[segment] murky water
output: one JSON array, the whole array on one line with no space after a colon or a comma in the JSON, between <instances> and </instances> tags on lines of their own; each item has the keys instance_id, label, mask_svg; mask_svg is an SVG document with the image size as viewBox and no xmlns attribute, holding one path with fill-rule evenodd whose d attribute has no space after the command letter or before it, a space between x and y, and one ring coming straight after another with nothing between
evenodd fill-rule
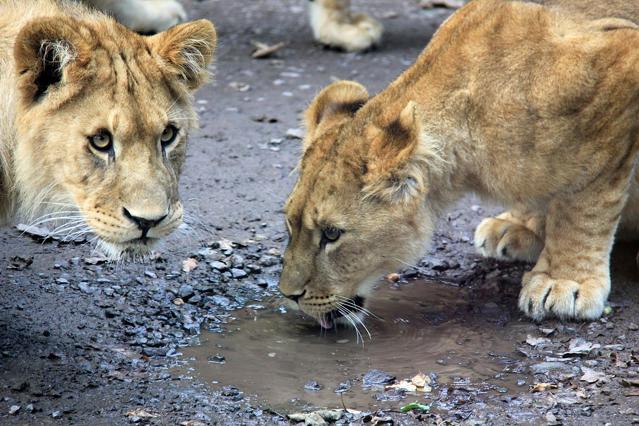
<instances>
[{"instance_id":1,"label":"murky water","mask_svg":"<svg viewBox=\"0 0 639 426\"><path fill-rule=\"evenodd\" d=\"M397 401L379 401L383 388L363 389L362 376L371 369L383 370L401 379L410 378L420 372L437 375L438 386L429 394L408 395L407 400L434 399L443 388L459 386L474 392L503 392L516 386L516 381L525 377L512 372L520 356L515 353L517 343L524 340L530 324L511 319L515 299L499 304L494 302L495 295L482 296L455 287L429 282L413 282L399 286L386 283L380 284L368 306L381 320L370 319L366 324L373 338L358 343L354 331L345 327L323 333L315 322L296 312L280 313L275 305L262 310L247 309L239 313L226 334L203 333L200 346L185 349L183 353L190 362L186 372L212 386L233 385L272 408L286 410L298 409L308 404L319 407L342 407L342 401L347 407L362 410L399 405ZM319 391L307 390L304 385L311 381L317 381L321 386ZM340 384L350 382L351 388L342 395L335 392Z\"/></svg>"}]
</instances>

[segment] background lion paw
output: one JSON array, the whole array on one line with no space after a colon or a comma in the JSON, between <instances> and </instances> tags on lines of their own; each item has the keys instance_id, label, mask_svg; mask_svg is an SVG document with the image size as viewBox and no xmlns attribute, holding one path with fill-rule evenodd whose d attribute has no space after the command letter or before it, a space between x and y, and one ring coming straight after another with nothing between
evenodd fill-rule
<instances>
[{"instance_id":1,"label":"background lion paw","mask_svg":"<svg viewBox=\"0 0 639 426\"><path fill-rule=\"evenodd\" d=\"M544 273L530 272L524 275L524 284L519 297L519 308L528 316L538 321L551 316L555 316L561 319L576 319L593 320L599 318L603 312L608 293L607 287L601 282L597 280L590 280L581 284L572 280L554 279Z\"/></svg>"},{"instance_id":2,"label":"background lion paw","mask_svg":"<svg viewBox=\"0 0 639 426\"><path fill-rule=\"evenodd\" d=\"M142 1L138 0L134 1L122 2L129 4L129 7L121 7L113 11L116 19L126 26L137 32L144 33L158 33L187 20L187 15L182 5L177 0L150 0Z\"/></svg>"},{"instance_id":3,"label":"background lion paw","mask_svg":"<svg viewBox=\"0 0 639 426\"><path fill-rule=\"evenodd\" d=\"M367 50L380 43L383 31L383 27L381 23L375 19L365 14L360 13L352 14L349 10L338 7L334 9L327 8L325 4L321 2L312 2L310 6L310 21L314 36L317 41L325 45L338 48L350 52L359 52Z\"/></svg>"},{"instance_id":4,"label":"background lion paw","mask_svg":"<svg viewBox=\"0 0 639 426\"><path fill-rule=\"evenodd\" d=\"M482 256L508 260L520 260L533 262L538 258L540 253L543 248L543 242L535 233L525 226L511 221L498 218L488 218L483 220L475 230L474 243L477 250Z\"/></svg>"}]
</instances>

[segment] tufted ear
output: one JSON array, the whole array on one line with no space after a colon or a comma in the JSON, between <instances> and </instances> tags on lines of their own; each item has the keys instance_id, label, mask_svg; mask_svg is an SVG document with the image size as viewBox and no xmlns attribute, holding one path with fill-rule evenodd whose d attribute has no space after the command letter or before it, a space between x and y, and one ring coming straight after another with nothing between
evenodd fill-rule
<instances>
[{"instance_id":1,"label":"tufted ear","mask_svg":"<svg viewBox=\"0 0 639 426\"><path fill-rule=\"evenodd\" d=\"M212 60L216 45L217 37L215 28L210 21L203 19L178 25L166 31L148 38L151 48L164 59L174 74L180 77L190 90L195 90L207 81L209 74L207 68Z\"/></svg>"},{"instance_id":2,"label":"tufted ear","mask_svg":"<svg viewBox=\"0 0 639 426\"><path fill-rule=\"evenodd\" d=\"M394 203L407 203L426 193L427 187L428 148L423 144L423 121L419 107L415 102L411 101L401 112L398 118L383 128L372 126L367 127L365 135L371 144L366 163L366 172L364 176L364 191L367 197L375 198Z\"/></svg>"},{"instance_id":3,"label":"tufted ear","mask_svg":"<svg viewBox=\"0 0 639 426\"><path fill-rule=\"evenodd\" d=\"M324 88L315 98L304 114L304 120L307 133L307 140L310 140L317 132L319 128L331 123L335 120L353 115L366 103L369 98L366 88L357 82L349 81L337 81Z\"/></svg>"},{"instance_id":4,"label":"tufted ear","mask_svg":"<svg viewBox=\"0 0 639 426\"><path fill-rule=\"evenodd\" d=\"M87 71L85 67L90 59L90 50L85 40L79 30L80 26L79 22L70 17L42 18L35 19L23 27L17 36L14 47L14 55L22 101L27 104L35 102L55 89L81 80Z\"/></svg>"}]
</instances>

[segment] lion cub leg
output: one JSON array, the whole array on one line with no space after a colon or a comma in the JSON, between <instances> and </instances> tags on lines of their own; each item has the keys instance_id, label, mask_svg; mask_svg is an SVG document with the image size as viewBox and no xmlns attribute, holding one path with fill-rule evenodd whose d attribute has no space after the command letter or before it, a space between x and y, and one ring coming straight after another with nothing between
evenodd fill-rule
<instances>
[{"instance_id":1,"label":"lion cub leg","mask_svg":"<svg viewBox=\"0 0 639 426\"><path fill-rule=\"evenodd\" d=\"M503 213L495 217L484 219L475 230L474 240L477 251L483 256L506 260L520 260L532 262L536 261L544 246L544 233L545 219L543 215L521 208L517 208Z\"/></svg>"},{"instance_id":2,"label":"lion cub leg","mask_svg":"<svg viewBox=\"0 0 639 426\"><path fill-rule=\"evenodd\" d=\"M350 10L350 0L311 0L309 10L310 22L315 39L323 44L352 52L363 51L379 43L383 30L381 23L366 14L353 14Z\"/></svg>"},{"instance_id":3,"label":"lion cub leg","mask_svg":"<svg viewBox=\"0 0 639 426\"><path fill-rule=\"evenodd\" d=\"M549 316L554 316L564 319L581 319L592 320L601 316L610 290L610 280L609 263L614 234L627 198L627 176L611 180L618 183L615 187L598 184L575 195L558 197L550 202L546 216L545 237L545 245L533 270L525 274L522 281L523 285L519 299L519 307L529 316L538 321Z\"/></svg>"}]
</instances>

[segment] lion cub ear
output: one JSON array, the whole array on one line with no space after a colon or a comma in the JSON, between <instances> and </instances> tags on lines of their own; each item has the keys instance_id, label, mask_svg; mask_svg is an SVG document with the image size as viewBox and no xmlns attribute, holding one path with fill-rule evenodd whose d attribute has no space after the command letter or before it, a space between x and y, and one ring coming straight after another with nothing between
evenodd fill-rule
<instances>
[{"instance_id":1,"label":"lion cub ear","mask_svg":"<svg viewBox=\"0 0 639 426\"><path fill-rule=\"evenodd\" d=\"M41 18L35 19L23 27L17 36L14 47L14 55L20 90L23 102L27 104L37 101L54 87L59 87L71 82L79 82L87 71L85 66L91 57L85 39L79 32L80 24L70 17L57 18ZM78 65L71 68L71 64Z\"/></svg>"},{"instance_id":2,"label":"lion cub ear","mask_svg":"<svg viewBox=\"0 0 639 426\"><path fill-rule=\"evenodd\" d=\"M314 99L304 114L304 121L307 133L307 140L312 139L316 135L319 128L329 124L336 119L352 116L368 101L369 95L365 87L358 83L353 81L338 81L329 85L320 92Z\"/></svg>"},{"instance_id":3,"label":"lion cub ear","mask_svg":"<svg viewBox=\"0 0 639 426\"><path fill-rule=\"evenodd\" d=\"M214 25L208 20L203 19L178 25L158 34L147 38L154 51L165 60L172 72L182 79L190 90L195 90L207 81L209 74L207 67L211 63L216 46L217 36Z\"/></svg>"},{"instance_id":4,"label":"lion cub ear","mask_svg":"<svg viewBox=\"0 0 639 426\"><path fill-rule=\"evenodd\" d=\"M423 120L419 107L415 102L411 101L401 112L398 118L382 128L371 125L365 130L367 138L371 144L366 163L364 179L364 192L366 196L394 203L407 203L423 195L427 192L428 149L423 142Z\"/></svg>"}]
</instances>

